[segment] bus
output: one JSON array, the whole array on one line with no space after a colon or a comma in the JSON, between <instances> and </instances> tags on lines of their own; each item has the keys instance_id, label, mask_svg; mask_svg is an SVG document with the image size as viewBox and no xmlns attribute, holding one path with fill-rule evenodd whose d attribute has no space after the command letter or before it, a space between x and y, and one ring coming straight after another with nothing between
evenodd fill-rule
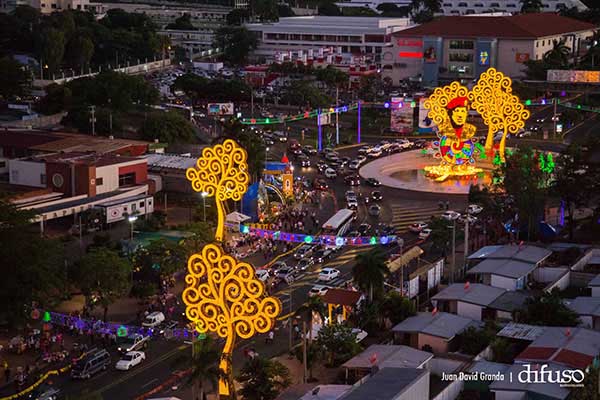
<instances>
[{"instance_id":1,"label":"bus","mask_svg":"<svg viewBox=\"0 0 600 400\"><path fill-rule=\"evenodd\" d=\"M355 217L355 211L348 209L340 209L339 211L323 224L322 228L325 235L343 236L349 228L352 221Z\"/></svg>"}]
</instances>

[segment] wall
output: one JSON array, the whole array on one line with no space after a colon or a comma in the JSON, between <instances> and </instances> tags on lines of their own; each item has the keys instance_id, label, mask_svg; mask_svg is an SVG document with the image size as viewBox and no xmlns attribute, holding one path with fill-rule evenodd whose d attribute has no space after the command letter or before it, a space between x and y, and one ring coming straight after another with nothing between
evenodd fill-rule
<instances>
[{"instance_id":1,"label":"wall","mask_svg":"<svg viewBox=\"0 0 600 400\"><path fill-rule=\"evenodd\" d=\"M516 290L516 279L508 278L497 275L492 274L491 277L491 283L490 281L491 286L495 287L502 288L509 290Z\"/></svg>"},{"instance_id":2,"label":"wall","mask_svg":"<svg viewBox=\"0 0 600 400\"><path fill-rule=\"evenodd\" d=\"M423 37L423 49L424 53L428 52L431 47L433 49L432 54L436 56L428 61L424 59L423 64L423 86L437 86L439 75L439 66L442 65L442 61L444 56L443 51L443 40L439 37Z\"/></svg>"},{"instance_id":3,"label":"wall","mask_svg":"<svg viewBox=\"0 0 600 400\"><path fill-rule=\"evenodd\" d=\"M393 46L390 48L385 48L382 52L382 58L381 62L382 68L382 77L388 77L392 79L393 86L398 86L400 80L416 76L422 73L423 63L422 53L423 51L423 39L418 37L412 38L398 38L392 37Z\"/></svg>"},{"instance_id":4,"label":"wall","mask_svg":"<svg viewBox=\"0 0 600 400\"><path fill-rule=\"evenodd\" d=\"M533 277L535 281L542 283L548 283L553 282L561 276L568 268L558 268L542 267L540 268L536 268L533 272Z\"/></svg>"},{"instance_id":5,"label":"wall","mask_svg":"<svg viewBox=\"0 0 600 400\"><path fill-rule=\"evenodd\" d=\"M95 169L93 166L83 165L75 165L75 194L78 195L83 194L87 194L91 197L95 196L96 194L95 176L96 178Z\"/></svg>"},{"instance_id":6,"label":"wall","mask_svg":"<svg viewBox=\"0 0 600 400\"><path fill-rule=\"evenodd\" d=\"M462 390L464 386L464 381L459 379L453 381L447 386L438 394L431 400L455 400L458 396Z\"/></svg>"},{"instance_id":7,"label":"wall","mask_svg":"<svg viewBox=\"0 0 600 400\"><path fill-rule=\"evenodd\" d=\"M598 249L590 249L570 268L574 271L583 271L584 268L589 262L592 257L600 255L600 250Z\"/></svg>"},{"instance_id":8,"label":"wall","mask_svg":"<svg viewBox=\"0 0 600 400\"><path fill-rule=\"evenodd\" d=\"M8 121L0 122L0 127L27 128L38 128L51 126L59 124L64 117L68 113L64 112L60 113L46 116L38 116L37 118L26 120L20 120Z\"/></svg>"},{"instance_id":9,"label":"wall","mask_svg":"<svg viewBox=\"0 0 600 400\"><path fill-rule=\"evenodd\" d=\"M140 199L112 206L105 207L106 211L106 223L111 223L123 220L125 219L125 215L137 214L139 216L147 214L152 214L154 209L154 200L152 196L150 196L145 199Z\"/></svg>"},{"instance_id":10,"label":"wall","mask_svg":"<svg viewBox=\"0 0 600 400\"><path fill-rule=\"evenodd\" d=\"M141 162L137 162L134 164L122 166L124 165L120 164L118 168L118 174L119 176L131 173L135 173L135 184L142 184L148 179L147 174L147 164L146 160L141 160Z\"/></svg>"},{"instance_id":11,"label":"wall","mask_svg":"<svg viewBox=\"0 0 600 400\"><path fill-rule=\"evenodd\" d=\"M434 353L448 353L448 342L444 339L439 337L431 336L426 334L418 333L418 345L417 349L422 350L424 345L430 345Z\"/></svg>"},{"instance_id":12,"label":"wall","mask_svg":"<svg viewBox=\"0 0 600 400\"><path fill-rule=\"evenodd\" d=\"M516 61L517 53L522 54L529 54L529 58L533 59L534 55L533 50L534 52L533 40L511 40L501 39L498 43L497 66L499 71L501 71L506 75L510 77L523 77L525 68L524 64Z\"/></svg>"},{"instance_id":13,"label":"wall","mask_svg":"<svg viewBox=\"0 0 600 400\"><path fill-rule=\"evenodd\" d=\"M117 190L119 186L118 167L117 165L106 165L108 166L96 167L96 193L99 194ZM98 180L102 178L102 185L98 185Z\"/></svg>"},{"instance_id":14,"label":"wall","mask_svg":"<svg viewBox=\"0 0 600 400\"><path fill-rule=\"evenodd\" d=\"M400 396L395 397L396 400L429 400L430 378L429 370L419 378L415 381L407 388L402 392Z\"/></svg>"},{"instance_id":15,"label":"wall","mask_svg":"<svg viewBox=\"0 0 600 400\"><path fill-rule=\"evenodd\" d=\"M428 369L431 373L440 377L443 373L450 374L454 373L460 370L463 364L461 361L439 357L435 357L429 361Z\"/></svg>"},{"instance_id":16,"label":"wall","mask_svg":"<svg viewBox=\"0 0 600 400\"><path fill-rule=\"evenodd\" d=\"M48 187L52 188L53 191L63 193L67 196L72 196L73 194L71 166L67 164L62 163L46 162L46 170ZM57 185L59 183L58 176L62 177L62 182L61 186ZM58 179L54 179L56 174L57 178Z\"/></svg>"},{"instance_id":17,"label":"wall","mask_svg":"<svg viewBox=\"0 0 600 400\"><path fill-rule=\"evenodd\" d=\"M593 318L592 316L579 316L580 323L579 325L584 327L587 328L592 328L594 323Z\"/></svg>"},{"instance_id":18,"label":"wall","mask_svg":"<svg viewBox=\"0 0 600 400\"><path fill-rule=\"evenodd\" d=\"M565 270L562 275L561 275L553 282L547 285L544 289L544 291L549 292L556 288L560 290L564 290L568 288L570 283L570 272L569 270Z\"/></svg>"},{"instance_id":19,"label":"wall","mask_svg":"<svg viewBox=\"0 0 600 400\"><path fill-rule=\"evenodd\" d=\"M42 183L41 176L46 174L46 167L45 163L22 160L8 160L9 180L10 184L44 188L47 186L46 183Z\"/></svg>"},{"instance_id":20,"label":"wall","mask_svg":"<svg viewBox=\"0 0 600 400\"><path fill-rule=\"evenodd\" d=\"M592 297L600 297L600 287L592 287Z\"/></svg>"},{"instance_id":21,"label":"wall","mask_svg":"<svg viewBox=\"0 0 600 400\"><path fill-rule=\"evenodd\" d=\"M495 400L523 400L527 399L526 392L516 391L491 391L496 394L495 395Z\"/></svg>"},{"instance_id":22,"label":"wall","mask_svg":"<svg viewBox=\"0 0 600 400\"><path fill-rule=\"evenodd\" d=\"M482 307L477 305L472 304L458 301L457 304L457 315L462 316L476 320L481 321L482 319Z\"/></svg>"}]
</instances>

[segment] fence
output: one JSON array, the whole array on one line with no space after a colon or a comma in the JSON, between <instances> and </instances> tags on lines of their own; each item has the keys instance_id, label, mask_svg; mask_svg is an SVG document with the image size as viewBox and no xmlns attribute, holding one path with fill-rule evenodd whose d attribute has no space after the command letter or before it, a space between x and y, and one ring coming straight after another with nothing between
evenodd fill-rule
<instances>
[{"instance_id":1,"label":"fence","mask_svg":"<svg viewBox=\"0 0 600 400\"><path fill-rule=\"evenodd\" d=\"M463 388L464 383L463 380L458 379L453 381L447 386L438 394L431 400L452 400L456 399Z\"/></svg>"},{"instance_id":2,"label":"fence","mask_svg":"<svg viewBox=\"0 0 600 400\"><path fill-rule=\"evenodd\" d=\"M67 113L62 111L61 113L45 116L39 116L31 119L23 120L16 120L12 121L0 122L0 127L5 127L29 129L46 127L56 125L60 123L62 119Z\"/></svg>"}]
</instances>

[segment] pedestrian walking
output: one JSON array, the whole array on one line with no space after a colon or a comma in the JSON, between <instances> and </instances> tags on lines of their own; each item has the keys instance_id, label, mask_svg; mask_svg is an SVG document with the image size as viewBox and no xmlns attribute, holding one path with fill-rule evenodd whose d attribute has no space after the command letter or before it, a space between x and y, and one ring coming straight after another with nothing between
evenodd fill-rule
<instances>
[{"instance_id":1,"label":"pedestrian walking","mask_svg":"<svg viewBox=\"0 0 600 400\"><path fill-rule=\"evenodd\" d=\"M274 331L272 330L270 331L269 331L267 336L265 340L265 343L270 344L272 344L274 339Z\"/></svg>"},{"instance_id":2,"label":"pedestrian walking","mask_svg":"<svg viewBox=\"0 0 600 400\"><path fill-rule=\"evenodd\" d=\"M445 209L448 210L449 210L449 201L446 201L445 204Z\"/></svg>"}]
</instances>

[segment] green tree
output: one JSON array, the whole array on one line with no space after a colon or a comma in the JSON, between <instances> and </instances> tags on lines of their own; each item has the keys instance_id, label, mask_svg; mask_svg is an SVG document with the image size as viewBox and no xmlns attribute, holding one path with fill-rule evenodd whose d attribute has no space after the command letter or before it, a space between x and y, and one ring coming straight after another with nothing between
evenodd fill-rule
<instances>
[{"instance_id":1,"label":"green tree","mask_svg":"<svg viewBox=\"0 0 600 400\"><path fill-rule=\"evenodd\" d=\"M377 96L378 89L381 83L378 78L374 75L369 75L367 76L363 76L360 78L359 85L358 97L362 100L367 102L376 100Z\"/></svg>"},{"instance_id":2,"label":"green tree","mask_svg":"<svg viewBox=\"0 0 600 400\"><path fill-rule=\"evenodd\" d=\"M244 8L238 8L233 10L227 14L226 19L227 25L235 26L239 26L246 22L250 21L250 14L248 10Z\"/></svg>"},{"instance_id":3,"label":"green tree","mask_svg":"<svg viewBox=\"0 0 600 400\"><path fill-rule=\"evenodd\" d=\"M254 15L261 21L265 22L272 21L276 21L279 19L278 10L278 2L274 0L251 0L253 3Z\"/></svg>"},{"instance_id":4,"label":"green tree","mask_svg":"<svg viewBox=\"0 0 600 400\"><path fill-rule=\"evenodd\" d=\"M429 221L428 226L432 231L430 235L430 239L432 243L432 246L445 254L446 250L451 246L452 238L452 226L453 222L450 222L442 218L434 217Z\"/></svg>"},{"instance_id":5,"label":"green tree","mask_svg":"<svg viewBox=\"0 0 600 400\"><path fill-rule=\"evenodd\" d=\"M49 28L42 36L42 40L41 57L43 64L48 66L47 70L49 74L55 74L59 69L63 60L65 49L65 36L63 32L53 28Z\"/></svg>"},{"instance_id":6,"label":"green tree","mask_svg":"<svg viewBox=\"0 0 600 400\"><path fill-rule=\"evenodd\" d=\"M179 363L186 362L190 364L191 372L187 383L193 385L197 394L197 399L205 400L205 383L209 383L213 389L217 387L221 372L218 367L221 355L220 351L216 347L214 341L210 335L207 335L205 339L193 341L193 349L191 361L186 355L180 358L175 362Z\"/></svg>"},{"instance_id":7,"label":"green tree","mask_svg":"<svg viewBox=\"0 0 600 400\"><path fill-rule=\"evenodd\" d=\"M334 3L330 1L324 1L319 4L318 9L318 13L319 15L330 16L341 16L342 12L338 6Z\"/></svg>"},{"instance_id":8,"label":"green tree","mask_svg":"<svg viewBox=\"0 0 600 400\"><path fill-rule=\"evenodd\" d=\"M89 69L91 60L93 56L94 52L94 44L92 40L88 37L83 35L78 35L69 41L68 50L69 58L71 59L72 65L80 67L80 73L86 73Z\"/></svg>"},{"instance_id":9,"label":"green tree","mask_svg":"<svg viewBox=\"0 0 600 400\"><path fill-rule=\"evenodd\" d=\"M342 71L335 68L329 65L325 68L319 68L314 71L316 79L332 87L339 87L348 83L349 79L349 75L345 72Z\"/></svg>"},{"instance_id":10,"label":"green tree","mask_svg":"<svg viewBox=\"0 0 600 400\"><path fill-rule=\"evenodd\" d=\"M368 293L369 302L372 304L375 292L379 293L383 290L383 286L387 272L386 259L385 254L379 249L374 249L366 253L359 254L356 258L356 263L352 268L353 279L363 291Z\"/></svg>"},{"instance_id":11,"label":"green tree","mask_svg":"<svg viewBox=\"0 0 600 400\"><path fill-rule=\"evenodd\" d=\"M0 59L0 95L4 100L8 100L14 96L21 96L24 92L25 86L30 85L31 77L25 67L15 60L9 57L4 57Z\"/></svg>"},{"instance_id":12,"label":"green tree","mask_svg":"<svg viewBox=\"0 0 600 400\"><path fill-rule=\"evenodd\" d=\"M223 124L223 135L217 141L219 142L225 139L230 138L235 140L248 152L248 158L249 174L254 180L258 180L262 173L264 166L266 147L259 133L255 130L245 129L238 119L231 118Z\"/></svg>"},{"instance_id":13,"label":"green tree","mask_svg":"<svg viewBox=\"0 0 600 400\"><path fill-rule=\"evenodd\" d=\"M562 40L553 40L553 48L544 54L543 59L545 63L552 67L557 68L563 68L568 66L569 60L569 56L571 51L569 47L565 45L565 40L561 39Z\"/></svg>"},{"instance_id":14,"label":"green tree","mask_svg":"<svg viewBox=\"0 0 600 400\"><path fill-rule=\"evenodd\" d=\"M151 141L157 138L160 142L167 143L188 143L192 142L195 136L194 128L190 122L180 114L176 112L153 112L148 115L141 128L141 133L143 138Z\"/></svg>"},{"instance_id":15,"label":"green tree","mask_svg":"<svg viewBox=\"0 0 600 400\"><path fill-rule=\"evenodd\" d=\"M500 363L512 364L514 360L515 352L514 346L512 344L508 339L501 337L495 337L490 344L493 355L493 361Z\"/></svg>"},{"instance_id":16,"label":"green tree","mask_svg":"<svg viewBox=\"0 0 600 400\"><path fill-rule=\"evenodd\" d=\"M242 386L239 392L245 400L273 400L277 398L281 391L291 384L290 372L284 365L277 361L256 356L250 359L243 365L237 378L237 380Z\"/></svg>"},{"instance_id":17,"label":"green tree","mask_svg":"<svg viewBox=\"0 0 600 400\"><path fill-rule=\"evenodd\" d=\"M249 53L257 47L257 39L254 33L250 32L247 28L239 26L224 26L215 31L215 46L223 50L223 60L234 65L242 65L246 63Z\"/></svg>"},{"instance_id":18,"label":"green tree","mask_svg":"<svg viewBox=\"0 0 600 400\"><path fill-rule=\"evenodd\" d=\"M419 23L423 23L428 22L432 20L435 14L441 12L442 8L442 0L411 0L410 7L413 21Z\"/></svg>"},{"instance_id":19,"label":"green tree","mask_svg":"<svg viewBox=\"0 0 600 400\"><path fill-rule=\"evenodd\" d=\"M573 388L569 396L569 399L574 400L598 400L600 396L598 392L598 388L600 384L600 368L596 365L592 365L586 372L583 383L583 386L580 386Z\"/></svg>"},{"instance_id":20,"label":"green tree","mask_svg":"<svg viewBox=\"0 0 600 400\"><path fill-rule=\"evenodd\" d=\"M30 222L35 216L34 212L21 210L2 196L0 196L0 253L2 278L0 282L0 323L16 327L20 326L29 319L32 306L35 302L42 308L53 306L54 302L61 299L61 294L65 293L66 279L66 272L63 247L58 241L41 238L37 227Z\"/></svg>"},{"instance_id":21,"label":"green tree","mask_svg":"<svg viewBox=\"0 0 600 400\"><path fill-rule=\"evenodd\" d=\"M408 17L410 13L410 7L399 7L393 3L382 3L377 6L377 10L381 13L381 16L386 17Z\"/></svg>"},{"instance_id":22,"label":"green tree","mask_svg":"<svg viewBox=\"0 0 600 400\"><path fill-rule=\"evenodd\" d=\"M314 381L313 368L320 358L322 350L320 346L315 343L307 343L306 346L306 368L308 372L308 377L307 379L309 382ZM303 346L296 346L294 349L294 355L299 362L304 363L304 351Z\"/></svg>"},{"instance_id":23,"label":"green tree","mask_svg":"<svg viewBox=\"0 0 600 400\"><path fill-rule=\"evenodd\" d=\"M534 325L557 326L577 326L579 322L578 315L564 304L558 293L545 293L540 296L533 297L527 300L525 310L516 313L517 322Z\"/></svg>"},{"instance_id":24,"label":"green tree","mask_svg":"<svg viewBox=\"0 0 600 400\"><path fill-rule=\"evenodd\" d=\"M112 129L111 126L111 110L104 107L96 107L95 112L95 120L94 128L95 134L106 136L108 136L115 132L119 132L123 130L122 120L119 113L112 113ZM70 109L68 115L63 122L75 128L82 133L92 133L92 125L90 121L91 116L89 106L78 106Z\"/></svg>"},{"instance_id":25,"label":"green tree","mask_svg":"<svg viewBox=\"0 0 600 400\"><path fill-rule=\"evenodd\" d=\"M287 103L297 105L304 107L317 108L328 107L333 103L333 99L325 94L319 89L307 81L294 81L286 90L283 94L281 100L282 103Z\"/></svg>"},{"instance_id":26,"label":"green tree","mask_svg":"<svg viewBox=\"0 0 600 400\"><path fill-rule=\"evenodd\" d=\"M317 339L317 344L322 347L327 354L328 366L337 366L345 362L360 352L360 346L356 341L356 334L352 332L351 328L345 325L337 324L334 323L323 326L319 331Z\"/></svg>"},{"instance_id":27,"label":"green tree","mask_svg":"<svg viewBox=\"0 0 600 400\"><path fill-rule=\"evenodd\" d=\"M130 263L127 259L120 257L117 252L106 248L93 249L82 257L70 275L74 278L73 283L79 286L86 299L86 304L92 307L94 306L93 297L96 297L99 304L103 307L104 313L103 321L106 321L109 306L118 299L127 294L130 289L130 283L132 268Z\"/></svg>"},{"instance_id":28,"label":"green tree","mask_svg":"<svg viewBox=\"0 0 600 400\"><path fill-rule=\"evenodd\" d=\"M393 326L401 322L405 319L416 314L416 309L414 303L409 299L400 295L398 292L389 292L384 298L381 305L381 315L389 320Z\"/></svg>"},{"instance_id":29,"label":"green tree","mask_svg":"<svg viewBox=\"0 0 600 400\"><path fill-rule=\"evenodd\" d=\"M165 29L176 30L197 30L192 23L190 14L186 13L185 12L182 16L177 18L174 22L167 25Z\"/></svg>"},{"instance_id":30,"label":"green tree","mask_svg":"<svg viewBox=\"0 0 600 400\"><path fill-rule=\"evenodd\" d=\"M483 328L482 329L471 326L464 330L459 336L460 346L461 352L471 355L476 355L482 351L490 342L493 338L489 331Z\"/></svg>"},{"instance_id":31,"label":"green tree","mask_svg":"<svg viewBox=\"0 0 600 400\"><path fill-rule=\"evenodd\" d=\"M556 168L554 172L554 180L551 186L551 193L557 194L564 203L565 209L567 213L567 226L569 234L569 239L573 240L574 230L576 225L574 217L575 208L585 206L594 195L595 191L595 187L594 182L598 177L594 175L591 167L584 156L580 146L572 144L557 158Z\"/></svg>"},{"instance_id":32,"label":"green tree","mask_svg":"<svg viewBox=\"0 0 600 400\"><path fill-rule=\"evenodd\" d=\"M309 344L312 344L313 338L313 318L315 314L321 317L321 321L325 319L326 307L321 297L317 296L309 297L308 301L301 306L296 312L296 315L300 316L309 323L309 327L308 336Z\"/></svg>"},{"instance_id":33,"label":"green tree","mask_svg":"<svg viewBox=\"0 0 600 400\"><path fill-rule=\"evenodd\" d=\"M137 250L134 256L134 263L139 270L139 274L148 277L158 279L171 276L176 272L182 269L186 265L187 257L187 253L185 247L172 240L163 238L151 241L148 245Z\"/></svg>"},{"instance_id":34,"label":"green tree","mask_svg":"<svg viewBox=\"0 0 600 400\"><path fill-rule=\"evenodd\" d=\"M539 13L543 7L543 3L542 0L521 0L521 12L526 13Z\"/></svg>"}]
</instances>

